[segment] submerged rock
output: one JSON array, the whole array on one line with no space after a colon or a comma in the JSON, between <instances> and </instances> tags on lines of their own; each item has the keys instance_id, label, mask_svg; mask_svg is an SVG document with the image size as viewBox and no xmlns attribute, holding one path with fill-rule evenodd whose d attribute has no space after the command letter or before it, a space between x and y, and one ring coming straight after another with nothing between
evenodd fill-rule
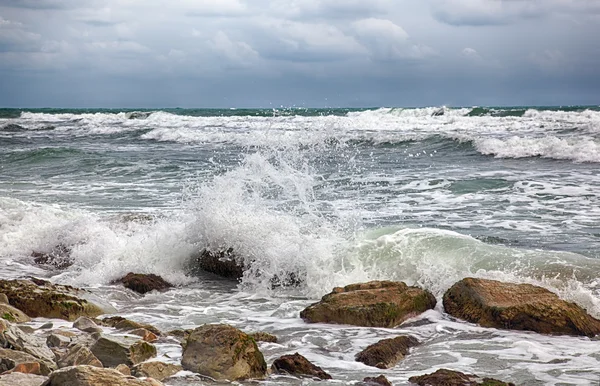
<instances>
[{"instance_id":1,"label":"submerged rock","mask_svg":"<svg viewBox=\"0 0 600 386\"><path fill-rule=\"evenodd\" d=\"M137 365L132 368L133 375L140 377L148 377L153 378L159 381L163 381L165 379L174 375L183 370L182 366L171 364L164 363L159 361L147 361L149 362L144 362Z\"/></svg>"},{"instance_id":2,"label":"submerged rock","mask_svg":"<svg viewBox=\"0 0 600 386\"><path fill-rule=\"evenodd\" d=\"M367 377L363 379L362 383L359 384L359 386L393 386L391 382L383 375L379 375L378 377Z\"/></svg>"},{"instance_id":3,"label":"submerged rock","mask_svg":"<svg viewBox=\"0 0 600 386\"><path fill-rule=\"evenodd\" d=\"M82 365L69 367L56 371L51 374L48 383L44 386L100 386L107 385L114 386L141 386L162 385L159 381L151 380L153 381L137 379L133 377L125 375L114 369L99 368L91 366Z\"/></svg>"},{"instance_id":4,"label":"submerged rock","mask_svg":"<svg viewBox=\"0 0 600 386\"><path fill-rule=\"evenodd\" d=\"M0 292L6 294L11 305L22 311L30 317L39 317L65 319L72 321L81 316L88 316L92 317L115 310L110 306L90 301L91 293L74 287L54 284L48 281L33 278L29 280L0 280Z\"/></svg>"},{"instance_id":5,"label":"submerged rock","mask_svg":"<svg viewBox=\"0 0 600 386\"><path fill-rule=\"evenodd\" d=\"M418 340L411 336L397 336L399 337L388 339L384 339L376 343L371 345L356 355L356 361L361 362L369 366L373 366L381 369L385 369L393 367L409 353L409 349L419 344Z\"/></svg>"},{"instance_id":6,"label":"submerged rock","mask_svg":"<svg viewBox=\"0 0 600 386\"><path fill-rule=\"evenodd\" d=\"M137 274L130 272L124 277L116 281L122 283L125 287L141 294L144 294L151 291L155 290L160 291L164 291L174 286L165 280L161 277L157 275L151 274Z\"/></svg>"},{"instance_id":7,"label":"submerged rock","mask_svg":"<svg viewBox=\"0 0 600 386\"><path fill-rule=\"evenodd\" d=\"M440 369L433 373L409 378L409 381L420 386L516 386L512 383L508 383L489 378L481 378L475 375L461 373L461 372L444 369Z\"/></svg>"},{"instance_id":8,"label":"submerged rock","mask_svg":"<svg viewBox=\"0 0 600 386\"><path fill-rule=\"evenodd\" d=\"M277 337L271 334L264 332L256 332L252 333L247 334L258 342L262 342L277 343L278 340Z\"/></svg>"},{"instance_id":9,"label":"submerged rock","mask_svg":"<svg viewBox=\"0 0 600 386\"><path fill-rule=\"evenodd\" d=\"M0 375L0 386L45 386L45 383L48 379L48 377L39 375L31 374L27 374L19 372L9 373Z\"/></svg>"},{"instance_id":10,"label":"submerged rock","mask_svg":"<svg viewBox=\"0 0 600 386\"><path fill-rule=\"evenodd\" d=\"M372 282L349 285L343 288L337 287L330 293L324 296L320 302L312 304L301 312L300 316L306 321L312 323L333 323L372 327L394 327L406 320L434 307L436 303L435 297L428 291L415 287L410 287L402 282L380 281L372 281Z\"/></svg>"},{"instance_id":11,"label":"submerged rock","mask_svg":"<svg viewBox=\"0 0 600 386\"><path fill-rule=\"evenodd\" d=\"M520 284L504 283L499 281L473 278L466 278L454 284L444 295L443 302L445 310L451 315L461 319L487 327L516 330L524 330L547 334L580 335L592 337L600 333L600 321L590 316L578 305L562 300L555 294L541 287L528 284Z\"/></svg>"},{"instance_id":12,"label":"submerged rock","mask_svg":"<svg viewBox=\"0 0 600 386\"><path fill-rule=\"evenodd\" d=\"M217 380L227 380L231 381L249 379L261 379L266 376L267 366L263 356L259 350L254 339L236 328L222 324L215 325L204 325L193 330L188 337L184 349L181 363L184 369L208 376Z\"/></svg>"},{"instance_id":13,"label":"submerged rock","mask_svg":"<svg viewBox=\"0 0 600 386\"><path fill-rule=\"evenodd\" d=\"M90 350L102 363L106 367L115 367L120 364L124 364L131 366L157 356L157 351L155 346L137 338L123 337L118 337L101 335L95 343L91 346Z\"/></svg>"},{"instance_id":14,"label":"submerged rock","mask_svg":"<svg viewBox=\"0 0 600 386\"><path fill-rule=\"evenodd\" d=\"M46 265L51 266L58 269L64 269L70 267L74 262L71 256L71 248L62 244L59 244L53 248L50 252L40 252L34 251L31 255L34 259L34 263L41 265Z\"/></svg>"},{"instance_id":15,"label":"submerged rock","mask_svg":"<svg viewBox=\"0 0 600 386\"><path fill-rule=\"evenodd\" d=\"M306 377L322 379L332 379L332 377L321 368L313 364L304 357L298 353L291 355L285 355L275 360L272 365L271 368L274 373L283 374L289 374L298 377Z\"/></svg>"}]
</instances>

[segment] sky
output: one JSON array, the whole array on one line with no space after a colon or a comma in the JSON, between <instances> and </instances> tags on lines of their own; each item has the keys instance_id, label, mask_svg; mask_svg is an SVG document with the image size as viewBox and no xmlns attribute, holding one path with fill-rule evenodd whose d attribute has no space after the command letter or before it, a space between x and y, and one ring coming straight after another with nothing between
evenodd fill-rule
<instances>
[{"instance_id":1,"label":"sky","mask_svg":"<svg viewBox=\"0 0 600 386\"><path fill-rule=\"evenodd\" d=\"M169 0L0 0L0 107L322 107L435 106L600 105L600 0Z\"/></svg>"}]
</instances>

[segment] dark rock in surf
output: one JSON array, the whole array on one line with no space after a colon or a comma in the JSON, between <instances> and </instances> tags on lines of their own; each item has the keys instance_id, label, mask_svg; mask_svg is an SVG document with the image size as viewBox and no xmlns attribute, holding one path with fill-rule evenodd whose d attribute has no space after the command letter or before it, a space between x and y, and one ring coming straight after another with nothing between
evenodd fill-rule
<instances>
[{"instance_id":1,"label":"dark rock in surf","mask_svg":"<svg viewBox=\"0 0 600 386\"><path fill-rule=\"evenodd\" d=\"M343 288L337 287L330 293L324 296L320 302L312 304L301 312L300 316L306 321L312 323L327 323L346 324L370 327L394 327L399 325L407 319L418 315L436 305L435 297L428 291L415 287L410 287L402 282L380 281L372 281L372 282L349 285Z\"/></svg>"},{"instance_id":2,"label":"dark rock in surf","mask_svg":"<svg viewBox=\"0 0 600 386\"><path fill-rule=\"evenodd\" d=\"M357 385L361 386L393 386L391 382L383 375L379 375L378 377L368 377L364 378L362 382Z\"/></svg>"},{"instance_id":3,"label":"dark rock in surf","mask_svg":"<svg viewBox=\"0 0 600 386\"><path fill-rule=\"evenodd\" d=\"M508 383L490 378L481 378L475 375L461 373L461 372L444 369L440 369L433 373L409 378L409 381L420 386L516 386L512 383Z\"/></svg>"},{"instance_id":4,"label":"dark rock in surf","mask_svg":"<svg viewBox=\"0 0 600 386\"><path fill-rule=\"evenodd\" d=\"M25 131L27 130L23 127L17 124L11 124L13 123L5 125L0 129L1 131L10 132L18 132Z\"/></svg>"},{"instance_id":5,"label":"dark rock in surf","mask_svg":"<svg viewBox=\"0 0 600 386\"><path fill-rule=\"evenodd\" d=\"M388 339L384 339L368 347L356 355L356 361L361 362L369 366L385 369L393 367L409 353L409 349L419 344L418 340L411 336L397 336L399 337Z\"/></svg>"},{"instance_id":6,"label":"dark rock in surf","mask_svg":"<svg viewBox=\"0 0 600 386\"><path fill-rule=\"evenodd\" d=\"M16 280L0 280L0 292L4 293L12 306L22 311L30 317L39 317L63 319L73 321L81 316L85 316L94 317L106 313L114 312L113 308L107 305L91 300L92 296L89 292L74 287L54 284L48 281L34 278L27 280L22 279Z\"/></svg>"},{"instance_id":7,"label":"dark rock in surf","mask_svg":"<svg viewBox=\"0 0 600 386\"><path fill-rule=\"evenodd\" d=\"M576 304L562 300L555 294L541 287L528 284L522 284L504 283L499 281L473 278L466 278L454 284L444 295L443 302L445 310L451 315L461 319L487 327L516 330L524 330L547 334L585 336L592 337L600 333L600 321L587 314L585 310Z\"/></svg>"},{"instance_id":8,"label":"dark rock in surf","mask_svg":"<svg viewBox=\"0 0 600 386\"><path fill-rule=\"evenodd\" d=\"M134 111L126 114L127 119L145 119L149 117L152 113L153 112L147 111Z\"/></svg>"},{"instance_id":9,"label":"dark rock in surf","mask_svg":"<svg viewBox=\"0 0 600 386\"><path fill-rule=\"evenodd\" d=\"M51 266L58 269L65 269L69 267L74 263L71 257L71 248L62 244L59 244L53 248L50 252L40 252L34 251L31 255L34 259L34 263L41 265Z\"/></svg>"},{"instance_id":10,"label":"dark rock in surf","mask_svg":"<svg viewBox=\"0 0 600 386\"><path fill-rule=\"evenodd\" d=\"M240 259L235 255L232 248L230 248L225 251L210 251L206 249L200 252L195 258L196 264L201 270L212 273L225 278L238 280L242 278L244 270L243 264L239 262Z\"/></svg>"},{"instance_id":11,"label":"dark rock in surf","mask_svg":"<svg viewBox=\"0 0 600 386\"><path fill-rule=\"evenodd\" d=\"M258 342L262 342L277 343L278 340L277 337L271 334L264 332L256 332L252 333L247 334Z\"/></svg>"},{"instance_id":12,"label":"dark rock in surf","mask_svg":"<svg viewBox=\"0 0 600 386\"><path fill-rule=\"evenodd\" d=\"M436 110L430 115L433 117L439 116L443 116L445 114L445 110L444 108L440 108Z\"/></svg>"},{"instance_id":13,"label":"dark rock in surf","mask_svg":"<svg viewBox=\"0 0 600 386\"><path fill-rule=\"evenodd\" d=\"M151 274L136 274L130 272L124 277L116 281L123 284L127 288L139 293L142 294L155 290L160 291L164 291L174 286L172 284L166 281L161 277L157 275Z\"/></svg>"},{"instance_id":14,"label":"dark rock in surf","mask_svg":"<svg viewBox=\"0 0 600 386\"><path fill-rule=\"evenodd\" d=\"M229 325L218 324L216 325L204 325L193 330L188 337L184 346L181 363L184 369L211 377L216 380L227 380L232 381L250 379L262 379L266 376L267 366L263 356L253 339L241 331Z\"/></svg>"},{"instance_id":15,"label":"dark rock in surf","mask_svg":"<svg viewBox=\"0 0 600 386\"><path fill-rule=\"evenodd\" d=\"M304 357L298 353L291 355L285 355L275 360L272 365L271 368L274 373L281 374L289 374L298 377L305 377L321 379L332 379L332 377L321 368L313 364Z\"/></svg>"}]
</instances>

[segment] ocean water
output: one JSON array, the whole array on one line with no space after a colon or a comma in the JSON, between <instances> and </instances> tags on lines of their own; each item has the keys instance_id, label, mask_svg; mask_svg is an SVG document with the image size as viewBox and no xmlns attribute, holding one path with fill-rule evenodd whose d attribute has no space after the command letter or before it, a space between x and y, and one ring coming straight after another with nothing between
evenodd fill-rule
<instances>
[{"instance_id":1,"label":"ocean water","mask_svg":"<svg viewBox=\"0 0 600 386\"><path fill-rule=\"evenodd\" d=\"M121 110L0 109L0 278L13 278L33 275L87 288L113 303L121 315L167 330L220 322L228 323L247 331L266 331L279 336L279 343L261 343L268 364L281 355L299 352L331 374L338 385L352 384L367 376L385 375L396 385L408 384L408 377L446 368L502 379L524 385L589 385L600 380L600 351L598 341L575 337L558 337L483 328L451 318L442 311L441 296L454 282L469 276L540 285L600 316L600 107L559 108L436 108L205 110L201 109ZM438 297L438 306L397 329L385 329L303 323L298 312L336 286L377 279L397 280L429 289ZM422 343L402 362L388 371L371 368L354 361L354 355L371 343L403 333L414 334ZM205 248L216 250L232 248L250 267L240 284L193 271L193 254ZM131 271L158 274L179 286L175 290L140 297L109 283ZM74 265L63 271L34 266L32 251L50 252L57 244L71 247ZM160 345L161 360L177 362L182 354L177 343ZM297 287L273 287L273 279L291 272L303 280ZM263 385L315 384L286 377L270 377ZM168 384L175 385L209 385L189 374Z\"/></svg>"}]
</instances>

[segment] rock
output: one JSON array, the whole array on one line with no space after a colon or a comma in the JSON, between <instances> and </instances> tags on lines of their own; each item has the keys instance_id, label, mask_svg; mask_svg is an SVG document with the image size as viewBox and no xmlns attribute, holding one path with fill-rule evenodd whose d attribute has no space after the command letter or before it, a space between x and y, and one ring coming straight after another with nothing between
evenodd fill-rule
<instances>
[{"instance_id":1,"label":"rock","mask_svg":"<svg viewBox=\"0 0 600 386\"><path fill-rule=\"evenodd\" d=\"M89 316L93 317L105 313L115 311L112 307L91 301L92 296L89 292L69 286L57 285L44 280L37 279L25 280L0 280L0 291L6 294L11 305L22 311L30 317L39 317L65 319L72 321L76 319L80 316Z\"/></svg>"},{"instance_id":2,"label":"rock","mask_svg":"<svg viewBox=\"0 0 600 386\"><path fill-rule=\"evenodd\" d=\"M36 264L43 265L51 266L58 269L65 269L69 267L73 264L73 260L71 257L71 248L62 244L58 244L60 245L55 246L51 251L46 253L42 252L38 252L34 251L31 255L33 257Z\"/></svg>"},{"instance_id":3,"label":"rock","mask_svg":"<svg viewBox=\"0 0 600 386\"><path fill-rule=\"evenodd\" d=\"M2 126L1 130L3 131L10 132L14 132L27 131L27 129L17 124L10 123L3 126Z\"/></svg>"},{"instance_id":4,"label":"rock","mask_svg":"<svg viewBox=\"0 0 600 386\"><path fill-rule=\"evenodd\" d=\"M46 323L45 323L41 326L39 328L40 330L51 329L55 326L53 324L52 322L48 322Z\"/></svg>"},{"instance_id":5,"label":"rock","mask_svg":"<svg viewBox=\"0 0 600 386\"><path fill-rule=\"evenodd\" d=\"M147 361L139 364L133 367L132 372L136 377L149 377L161 381L183 370L182 366L171 364L167 364L162 362L156 361Z\"/></svg>"},{"instance_id":6,"label":"rock","mask_svg":"<svg viewBox=\"0 0 600 386\"><path fill-rule=\"evenodd\" d=\"M73 324L73 328L75 328L81 331L87 332L90 333L98 332L102 332L102 328L98 327L96 323L91 319L87 317L83 316L77 319Z\"/></svg>"},{"instance_id":7,"label":"rock","mask_svg":"<svg viewBox=\"0 0 600 386\"><path fill-rule=\"evenodd\" d=\"M312 323L333 323L372 327L394 327L406 320L434 307L436 303L435 297L428 291L415 287L410 287L402 282L380 281L374 281L366 283L349 285L343 288L337 287L330 293L324 296L320 302L312 304L301 312L300 316L306 321Z\"/></svg>"},{"instance_id":8,"label":"rock","mask_svg":"<svg viewBox=\"0 0 600 386\"><path fill-rule=\"evenodd\" d=\"M148 330L144 328L139 328L134 330L128 331L128 335L129 334L135 335L140 337L145 341L150 343L154 342L158 340L158 338L155 334Z\"/></svg>"},{"instance_id":9,"label":"rock","mask_svg":"<svg viewBox=\"0 0 600 386\"><path fill-rule=\"evenodd\" d=\"M158 336L162 335L161 331L152 325L135 322L119 316L115 316L102 319L99 323L104 326L112 327L116 329L126 331L133 330L142 328L149 331Z\"/></svg>"},{"instance_id":10,"label":"rock","mask_svg":"<svg viewBox=\"0 0 600 386\"><path fill-rule=\"evenodd\" d=\"M157 356L157 351L155 346L140 339L128 337L118 337L101 335L98 340L94 343L90 349L93 354L100 360L105 367L115 367L120 364L124 364L131 366Z\"/></svg>"},{"instance_id":11,"label":"rock","mask_svg":"<svg viewBox=\"0 0 600 386\"><path fill-rule=\"evenodd\" d=\"M55 369L56 365L54 362L55 357L53 352L46 346L44 341L37 337L32 335L28 335L8 322L0 319L0 347L2 347L19 351L29 354L41 362L50 369Z\"/></svg>"},{"instance_id":12,"label":"rock","mask_svg":"<svg viewBox=\"0 0 600 386\"><path fill-rule=\"evenodd\" d=\"M130 367L124 364L119 364L119 365L115 367L115 369L124 375L130 376L131 374L132 376Z\"/></svg>"},{"instance_id":13,"label":"rock","mask_svg":"<svg viewBox=\"0 0 600 386\"><path fill-rule=\"evenodd\" d=\"M187 330L179 329L175 329L177 330L172 330L167 333L168 335L177 339L183 345L193 330L191 329L185 329Z\"/></svg>"},{"instance_id":14,"label":"rock","mask_svg":"<svg viewBox=\"0 0 600 386\"><path fill-rule=\"evenodd\" d=\"M127 288L139 293L142 294L155 290L162 291L173 287L173 285L164 280L162 277L152 274L136 274L130 272L124 277L116 281L123 284Z\"/></svg>"},{"instance_id":15,"label":"rock","mask_svg":"<svg viewBox=\"0 0 600 386\"><path fill-rule=\"evenodd\" d=\"M409 336L400 336L390 339L384 339L367 347L367 348L356 355L356 361L361 362L369 366L373 366L382 369L390 368L394 366L408 354L410 347L413 347L419 344L416 338Z\"/></svg>"},{"instance_id":16,"label":"rock","mask_svg":"<svg viewBox=\"0 0 600 386\"><path fill-rule=\"evenodd\" d=\"M86 365L103 368L102 362L94 355L90 349L83 344L79 343L69 348L69 350L66 354L58 360L58 366L62 368L73 366Z\"/></svg>"},{"instance_id":17,"label":"rock","mask_svg":"<svg viewBox=\"0 0 600 386\"><path fill-rule=\"evenodd\" d=\"M454 284L444 295L443 302L445 310L451 315L482 326L505 329L534 331L540 333L549 334L594 336L600 333L600 321L590 316L578 305L562 300L555 294L543 288L527 284L515 284L483 279L466 278Z\"/></svg>"},{"instance_id":18,"label":"rock","mask_svg":"<svg viewBox=\"0 0 600 386\"><path fill-rule=\"evenodd\" d=\"M42 373L41 366L39 362L26 362L17 364L11 371L12 372L18 372L28 374L42 375L46 375L49 373L43 374Z\"/></svg>"},{"instance_id":19,"label":"rock","mask_svg":"<svg viewBox=\"0 0 600 386\"><path fill-rule=\"evenodd\" d=\"M193 330L189 336L183 350L182 365L184 369L208 376L217 380L226 380L261 379L265 377L267 369L266 363L254 340L246 334L236 328L218 323L217 325L204 325Z\"/></svg>"},{"instance_id":20,"label":"rock","mask_svg":"<svg viewBox=\"0 0 600 386\"><path fill-rule=\"evenodd\" d=\"M8 298L5 293L0 293L0 304L9 304L9 302Z\"/></svg>"},{"instance_id":21,"label":"rock","mask_svg":"<svg viewBox=\"0 0 600 386\"><path fill-rule=\"evenodd\" d=\"M161 385L163 384L150 381L137 379L133 377L124 375L115 369L100 368L86 365L68 367L56 371L51 374L48 383L44 386L135 386L142 386Z\"/></svg>"},{"instance_id":22,"label":"rock","mask_svg":"<svg viewBox=\"0 0 600 386\"><path fill-rule=\"evenodd\" d=\"M274 373L283 374L289 374L298 377L306 377L322 379L332 379L332 377L321 368L313 364L304 357L298 353L291 355L285 355L275 360L272 365L271 368Z\"/></svg>"},{"instance_id":23,"label":"rock","mask_svg":"<svg viewBox=\"0 0 600 386\"><path fill-rule=\"evenodd\" d=\"M441 116L443 116L445 113L445 107L444 109L443 107L438 109L431 114L432 117Z\"/></svg>"},{"instance_id":24,"label":"rock","mask_svg":"<svg viewBox=\"0 0 600 386\"><path fill-rule=\"evenodd\" d=\"M379 375L378 377L368 377L364 378L362 382L359 386L393 386L391 382L383 375Z\"/></svg>"},{"instance_id":25,"label":"rock","mask_svg":"<svg viewBox=\"0 0 600 386\"><path fill-rule=\"evenodd\" d=\"M240 263L241 259L234 254L233 248L230 248L225 251L210 251L206 249L200 252L194 259L196 261L197 267L204 271L212 273L225 278L238 280L242 278L244 270L243 263Z\"/></svg>"},{"instance_id":26,"label":"rock","mask_svg":"<svg viewBox=\"0 0 600 386\"><path fill-rule=\"evenodd\" d=\"M445 369L441 369L433 373L409 378L409 381L420 386L516 386L512 383L507 383L489 378L484 378L482 379L475 375L466 374L459 372Z\"/></svg>"},{"instance_id":27,"label":"rock","mask_svg":"<svg viewBox=\"0 0 600 386\"><path fill-rule=\"evenodd\" d=\"M20 310L8 304L4 303L0 303L0 318L8 321L14 323L21 323L28 322L32 319Z\"/></svg>"},{"instance_id":28,"label":"rock","mask_svg":"<svg viewBox=\"0 0 600 386\"><path fill-rule=\"evenodd\" d=\"M54 333L49 335L46 339L46 343L48 347L62 348L67 347L69 346L71 342L71 338L66 336Z\"/></svg>"},{"instance_id":29,"label":"rock","mask_svg":"<svg viewBox=\"0 0 600 386\"><path fill-rule=\"evenodd\" d=\"M39 372L36 374L43 375L48 375L52 370L44 362L33 356L24 352L13 350L0 348L0 373L14 370L18 365L25 364L38 363Z\"/></svg>"},{"instance_id":30,"label":"rock","mask_svg":"<svg viewBox=\"0 0 600 386\"><path fill-rule=\"evenodd\" d=\"M49 378L45 376L15 372L0 375L0 386L42 386Z\"/></svg>"},{"instance_id":31,"label":"rock","mask_svg":"<svg viewBox=\"0 0 600 386\"><path fill-rule=\"evenodd\" d=\"M251 337L256 341L258 342L262 342L277 343L278 340L277 337L271 334L264 332L257 332L248 334Z\"/></svg>"}]
</instances>

